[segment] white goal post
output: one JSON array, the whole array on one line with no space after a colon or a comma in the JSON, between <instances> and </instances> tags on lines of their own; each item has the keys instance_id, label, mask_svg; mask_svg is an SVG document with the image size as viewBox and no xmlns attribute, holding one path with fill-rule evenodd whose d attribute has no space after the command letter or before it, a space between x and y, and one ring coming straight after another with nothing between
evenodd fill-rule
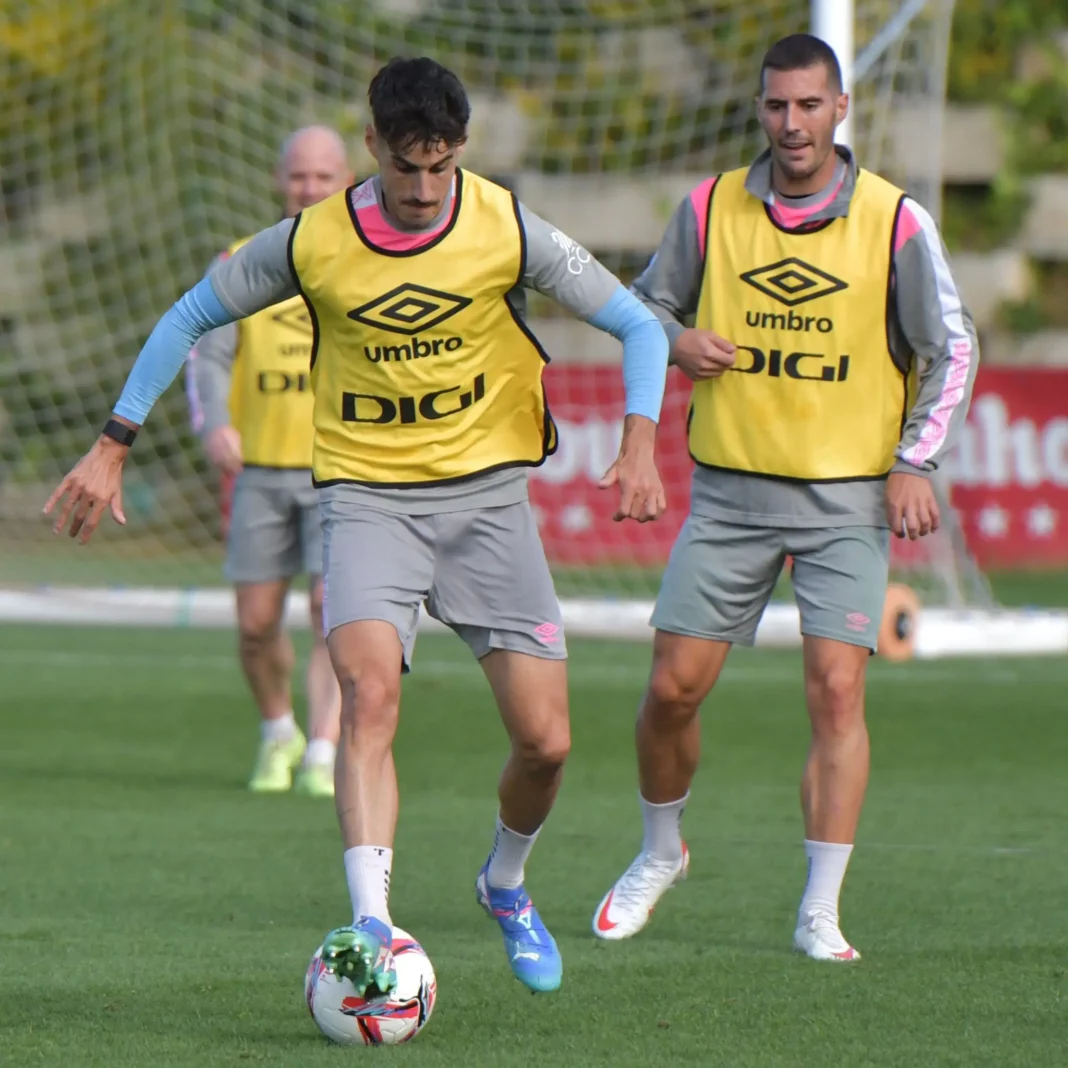
<instances>
[{"instance_id":1,"label":"white goal post","mask_svg":"<svg viewBox=\"0 0 1068 1068\"><path fill-rule=\"evenodd\" d=\"M854 64L855 50L854 39L855 19L854 0L811 0L811 21L810 32L824 41L834 50L841 68L843 89L846 93L851 93L854 82ZM849 147L853 145L853 116L851 111L837 130L836 141Z\"/></svg>"}]
</instances>

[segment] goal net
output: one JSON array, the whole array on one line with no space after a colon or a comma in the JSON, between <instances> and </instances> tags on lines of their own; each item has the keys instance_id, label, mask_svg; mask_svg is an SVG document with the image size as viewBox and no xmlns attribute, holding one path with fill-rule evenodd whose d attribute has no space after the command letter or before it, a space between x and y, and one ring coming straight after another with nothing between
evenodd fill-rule
<instances>
[{"instance_id":1,"label":"goal net","mask_svg":"<svg viewBox=\"0 0 1068 1068\"><path fill-rule=\"evenodd\" d=\"M749 162L763 146L752 112L760 55L776 37L810 27L808 0L183 0L37 0L33 5L0 0L0 94L0 346L0 586L195 587L220 586L225 489L202 456L180 381L161 400L131 454L125 486L126 529L104 521L89 551L55 541L39 511L50 489L93 441L154 321L234 238L271 224L279 214L271 177L284 134L310 121L334 124L351 140L358 175L373 167L361 144L368 78L392 53L429 54L457 70L473 98L473 120L466 166L502 181L630 282L648 260L675 205L703 176ZM561 452L532 476L532 494L563 597L650 598L685 511L690 466L682 434L686 384L673 378L666 403L660 460L673 503L668 517L654 525L614 524L595 483L615 452L621 404L616 345L532 295L526 314L555 360L548 372L549 396L562 428ZM937 212L944 71L952 1L856 0L854 142L863 164L902 184ZM962 545L945 538L940 549L911 563L938 585L966 559Z\"/></svg>"}]
</instances>

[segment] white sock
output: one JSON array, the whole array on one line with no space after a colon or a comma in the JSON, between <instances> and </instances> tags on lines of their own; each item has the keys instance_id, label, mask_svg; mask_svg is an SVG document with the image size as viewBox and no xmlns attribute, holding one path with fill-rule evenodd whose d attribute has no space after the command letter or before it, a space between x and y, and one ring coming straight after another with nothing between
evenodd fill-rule
<instances>
[{"instance_id":1,"label":"white sock","mask_svg":"<svg viewBox=\"0 0 1068 1068\"><path fill-rule=\"evenodd\" d=\"M264 741L283 743L289 741L295 736L297 728L294 714L290 712L284 716L272 719L261 720L261 734Z\"/></svg>"},{"instance_id":2,"label":"white sock","mask_svg":"<svg viewBox=\"0 0 1068 1068\"><path fill-rule=\"evenodd\" d=\"M316 738L310 740L305 750L304 761L305 767L315 765L334 767L336 755L336 745L328 739Z\"/></svg>"},{"instance_id":3,"label":"white sock","mask_svg":"<svg viewBox=\"0 0 1068 1068\"><path fill-rule=\"evenodd\" d=\"M374 846L358 846L345 850L343 859L353 911L354 923L364 916L374 917L392 926L388 906L388 900L393 849Z\"/></svg>"},{"instance_id":4,"label":"white sock","mask_svg":"<svg viewBox=\"0 0 1068 1068\"><path fill-rule=\"evenodd\" d=\"M654 804L647 801L639 794L644 828L643 851L657 860L669 863L678 863L682 858L681 820L689 794L688 791L683 797L675 801L662 804Z\"/></svg>"},{"instance_id":5,"label":"white sock","mask_svg":"<svg viewBox=\"0 0 1068 1068\"><path fill-rule=\"evenodd\" d=\"M525 863L533 847L540 829L529 836L522 835L506 827L497 815L495 839L488 866L487 881L491 887L499 889L515 889L523 885Z\"/></svg>"},{"instance_id":6,"label":"white sock","mask_svg":"<svg viewBox=\"0 0 1068 1068\"><path fill-rule=\"evenodd\" d=\"M805 890L799 909L799 917L807 916L815 911L832 916L837 923L840 891L846 872L853 846L849 844L840 844L814 841L806 839L804 843L808 864L808 876Z\"/></svg>"}]
</instances>

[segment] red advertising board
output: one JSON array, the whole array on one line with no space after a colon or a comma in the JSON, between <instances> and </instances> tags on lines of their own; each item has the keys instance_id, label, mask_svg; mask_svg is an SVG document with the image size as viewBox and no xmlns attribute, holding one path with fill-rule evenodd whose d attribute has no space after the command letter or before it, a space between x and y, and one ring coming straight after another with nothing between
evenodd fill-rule
<instances>
[{"instance_id":1,"label":"red advertising board","mask_svg":"<svg viewBox=\"0 0 1068 1068\"><path fill-rule=\"evenodd\" d=\"M1068 565L1068 369L983 368L980 372L964 436L950 464L954 501L972 551L983 566ZM685 422L690 385L677 371L670 372L658 442L658 460L669 503L667 515L653 524L613 523L614 491L599 490L597 482L614 458L618 447L623 398L621 377L617 366L552 365L544 375L551 405L560 429L559 451L532 475L531 492L549 558L556 564L658 564L664 562L688 508L691 465L686 449Z\"/></svg>"},{"instance_id":2,"label":"red advertising board","mask_svg":"<svg viewBox=\"0 0 1068 1068\"><path fill-rule=\"evenodd\" d=\"M981 367L964 434L948 466L953 482L953 498L971 550L981 564L988 567L1068 566L1068 369L1038 368Z\"/></svg>"},{"instance_id":3,"label":"red advertising board","mask_svg":"<svg viewBox=\"0 0 1068 1068\"><path fill-rule=\"evenodd\" d=\"M541 468L533 470L529 489L547 554L553 564L585 565L608 564L657 565L665 561L688 510L691 463L687 449L685 424L691 383L673 368L669 373L657 443L658 464L668 500L668 512L654 523L614 522L611 518L619 497L617 489L601 490L597 484L618 454L623 410L622 378L618 366L580 365L549 365L544 376L550 407L559 430L559 447Z\"/></svg>"}]
</instances>

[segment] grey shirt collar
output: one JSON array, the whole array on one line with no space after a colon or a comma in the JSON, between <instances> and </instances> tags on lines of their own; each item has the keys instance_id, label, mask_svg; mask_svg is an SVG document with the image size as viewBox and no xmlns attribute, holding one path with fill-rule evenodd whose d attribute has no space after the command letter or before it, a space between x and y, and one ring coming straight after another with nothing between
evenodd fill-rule
<instances>
[{"instance_id":1,"label":"grey shirt collar","mask_svg":"<svg viewBox=\"0 0 1068 1068\"><path fill-rule=\"evenodd\" d=\"M855 157L849 148L835 144L835 150L839 158L839 164L828 186L808 197L785 200L779 200L794 207L803 208L819 203L833 187L841 183L838 193L827 206L812 215L812 219L847 217L850 202L856 186L858 169ZM772 186L772 166L770 149L766 149L750 167L746 175L745 188L749 193L766 204L773 205L777 199Z\"/></svg>"}]
</instances>

